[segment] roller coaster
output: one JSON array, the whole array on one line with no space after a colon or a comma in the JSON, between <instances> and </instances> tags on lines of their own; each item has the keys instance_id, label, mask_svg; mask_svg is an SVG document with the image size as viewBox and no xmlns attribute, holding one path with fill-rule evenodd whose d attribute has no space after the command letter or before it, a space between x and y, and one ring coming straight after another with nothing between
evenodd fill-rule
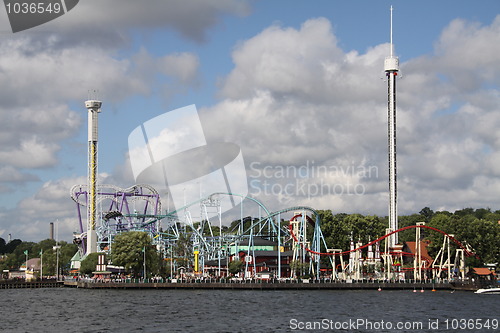
<instances>
[{"instance_id":1,"label":"roller coaster","mask_svg":"<svg viewBox=\"0 0 500 333\"><path fill-rule=\"evenodd\" d=\"M318 278L327 276L334 280L361 279L366 268L376 277L394 280L402 278L405 272L411 271L414 278L451 278L453 274L463 275L465 271L465 257L474 255L472 249L445 232L421 223L396 230L387 229L386 235L364 244L351 242L350 250L329 248L322 233L320 216L315 209L305 206L296 206L270 212L263 203L254 198L233 193L214 193L176 209L162 214L160 196L152 186L142 184L123 189L113 185L100 185L97 189L97 200L99 211L97 234L98 252L112 253L113 238L122 232L141 231L148 233L153 243L164 258L171 258L171 269L177 271L179 267L175 267L174 252L181 244L189 249L188 262L193 262L193 274L224 276L229 274L228 263L242 254L245 264L243 277L254 277L259 271L268 270L279 278L297 277L299 273L294 267L300 267L301 273ZM79 231L74 234L74 242L78 244L81 256L85 255L86 232L83 211L86 206L88 193L85 185L74 185L70 194L77 207ZM443 234L443 245L435 259L422 258L419 249L421 228ZM417 253L404 252L401 247L389 248L387 238L395 234L410 229L416 229ZM240 199L240 218L230 227L224 226L221 210L221 199L226 196ZM243 217L246 203L257 206L259 218ZM261 239L272 245L272 251L263 251L257 244ZM403 267L402 262L406 256L412 257L413 267ZM268 257L267 261L258 262L257 257L265 252ZM193 211L199 212L198 218L193 218ZM383 240L386 250L380 251ZM192 253L196 253L196 266L193 259ZM456 250L450 246L450 242L456 245Z\"/></svg>"}]
</instances>

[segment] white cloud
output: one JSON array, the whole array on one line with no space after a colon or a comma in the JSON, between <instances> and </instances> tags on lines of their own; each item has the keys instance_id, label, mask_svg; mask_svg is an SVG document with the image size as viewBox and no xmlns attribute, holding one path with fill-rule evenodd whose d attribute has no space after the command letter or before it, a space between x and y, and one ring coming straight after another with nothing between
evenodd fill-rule
<instances>
[{"instance_id":1,"label":"white cloud","mask_svg":"<svg viewBox=\"0 0 500 333\"><path fill-rule=\"evenodd\" d=\"M63 239L70 242L72 238L72 232L77 230L78 226L77 219L76 204L70 199L69 190L73 185L86 182L86 177L79 177L77 178L65 178L44 183L38 191L32 197L27 197L18 203L17 207L4 211L3 215L3 220L9 220L9 233L12 233L14 238L20 238L24 240L37 240L44 239L49 237L49 222L58 222L59 239Z\"/></svg>"},{"instance_id":2,"label":"white cloud","mask_svg":"<svg viewBox=\"0 0 500 333\"><path fill-rule=\"evenodd\" d=\"M0 163L7 164L15 167L24 168L41 168L55 165L56 162L55 155L59 148L56 144L42 142L35 136L20 140L20 147L5 151L0 152Z\"/></svg>"},{"instance_id":3,"label":"white cloud","mask_svg":"<svg viewBox=\"0 0 500 333\"><path fill-rule=\"evenodd\" d=\"M200 118L208 142L233 142L241 147L249 175L250 194L255 195L273 210L288 205L301 204L320 209L385 215L387 210L387 86L382 79L383 61L388 52L388 44L375 45L363 52L340 50L330 22L321 18L306 21L299 29L273 26L236 46L233 53L234 68L220 83L220 101L215 105L202 108ZM447 27L436 44L436 53L401 62L402 78L398 79L398 153L399 205L401 214L418 212L424 205L437 209L495 206L500 187L499 155L500 139L497 129L500 125L498 78L500 67L498 32L500 17L486 27L458 20ZM0 79L10 82L1 94L2 116L10 120L17 137L5 122L1 124L0 141L5 147L0 156L7 165L6 171L27 162L7 162L8 152L25 158L33 147L45 150L45 156L33 155L31 167L53 164L60 142L81 125L81 121L69 108L59 106L71 99L82 99L79 92L66 87L92 85L97 76L106 90L102 93L110 102L122 100L131 94L148 94L159 82L150 79L159 71L179 84L196 84L200 64L197 56L190 53L155 55L144 49L129 58L121 58L100 48L54 39L52 45L65 45L63 49L35 43L29 38L4 41L0 53ZM32 222L60 218L68 227L75 214L66 189L83 180L66 178L58 181L47 182L34 197L23 200L15 210L20 226L33 229L33 235L44 225ZM313 162L316 168L333 167L345 171L351 166L373 167L377 171L365 178L344 172L302 177L256 176L256 171L284 166L298 168ZM204 39L202 31L212 24L206 22L190 29L179 23L176 29L196 40ZM126 163L119 165L113 177L118 182L132 179L130 166ZM264 179L279 190L290 184L290 194L262 194ZM121 29L131 8L122 9L110 20ZM150 24L134 17L134 24L145 27L161 24L155 15ZM41 120L34 131L29 116L40 111ZM358 184L360 193L340 192ZM53 109L61 122L50 122ZM232 7L233 1L214 2ZM21 112L6 112L14 106ZM75 28L86 23L82 22L73 22ZM249 166L258 161L255 171ZM81 10L91 10L82 3Z\"/></svg>"},{"instance_id":4,"label":"white cloud","mask_svg":"<svg viewBox=\"0 0 500 333\"><path fill-rule=\"evenodd\" d=\"M38 181L39 179L38 177L28 173L23 172L17 169L12 166L5 166L0 168L0 183L6 183L17 184L32 181ZM1 189L0 192L2 192Z\"/></svg>"},{"instance_id":5,"label":"white cloud","mask_svg":"<svg viewBox=\"0 0 500 333\"><path fill-rule=\"evenodd\" d=\"M154 0L145 5L136 1L82 1L71 11L62 17L33 29L12 35L8 34L0 42L0 81L4 83L0 96L0 162L1 192L9 192L12 198L19 194L19 189L24 183L40 180L31 173L36 169L58 166L60 153L70 139L77 135L85 122L83 113L71 110L70 103L86 99L88 89L99 91L99 97L111 105L138 95L147 95L164 91L179 93L186 92L186 87L198 85L199 60L196 54L185 52L162 54L143 49L130 56L131 29L141 34L152 28L168 28L193 41L200 42L205 40L207 31L218 23L222 15L246 15L249 9L246 1L225 0L193 1L186 2ZM36 224L38 219L57 217L69 224L76 212L67 210L69 181L65 178L60 180L47 181L36 195L20 201L15 211L7 210L13 218L8 221L19 221L24 228L34 230L26 238L31 238L41 226ZM1 12L3 19L2 29L7 30L5 12ZM58 198L54 200L54 194L48 190L58 192ZM36 174L45 181L38 169ZM10 186L16 181L16 190ZM131 172L126 167L123 172Z\"/></svg>"},{"instance_id":6,"label":"white cloud","mask_svg":"<svg viewBox=\"0 0 500 333\"><path fill-rule=\"evenodd\" d=\"M323 18L306 21L299 29L274 26L239 44L233 53L234 69L222 82L220 103L203 111L205 132L213 140L236 142L241 145L247 164L258 161L261 168L280 166L301 166L315 159L316 165L335 166L363 163L374 166L380 171L375 178L357 180L366 190L365 194L357 196L323 194L309 197L301 191L290 196L290 204L307 204L314 207L341 211L386 214L387 123L386 84L379 79L389 45L379 45L369 49L363 54L353 51L346 53L338 48L329 22ZM491 202L491 198L481 198L483 179L490 179L489 196L500 183L495 165L498 140L496 128L500 125L499 92L495 86L500 68L498 33L500 17L489 26L482 26L461 21L453 21L438 40L436 54L409 60L401 65L403 78L398 80L398 163L401 213L413 213L425 206L458 208L471 205ZM262 192L254 188L254 194L276 208L280 207L275 195L262 196ZM328 180L328 186L347 185L355 180L343 176ZM282 188L296 180L273 178L270 182ZM316 185L320 179L309 179L307 184Z\"/></svg>"},{"instance_id":7,"label":"white cloud","mask_svg":"<svg viewBox=\"0 0 500 333\"><path fill-rule=\"evenodd\" d=\"M436 46L436 50L438 56L436 64L440 70L452 78L452 83L465 90L470 89L476 89L486 82L500 83L499 79L500 69L498 61L498 55L500 52L500 16L497 17L490 26L481 26L477 23L473 23L458 19L453 21L443 32Z\"/></svg>"},{"instance_id":8,"label":"white cloud","mask_svg":"<svg viewBox=\"0 0 500 333\"><path fill-rule=\"evenodd\" d=\"M186 83L193 82L191 81L195 80L198 74L198 70L199 62L198 57L193 54L189 53L179 53L165 56L159 60L159 64L158 68L160 72L164 73L165 75L174 77L178 78L181 82Z\"/></svg>"},{"instance_id":9,"label":"white cloud","mask_svg":"<svg viewBox=\"0 0 500 333\"><path fill-rule=\"evenodd\" d=\"M74 9L63 16L40 27L35 31L65 31L65 36L58 43L63 47L68 44L79 43L98 45L105 47L122 45L130 40L129 31L136 29L143 30L154 28L168 28L193 41L201 42L206 40L207 31L220 22L222 16L227 15L243 16L248 14L250 10L247 0L193 0L187 1L165 0L149 0L145 2L138 2L134 0L86 0L80 2Z\"/></svg>"}]
</instances>

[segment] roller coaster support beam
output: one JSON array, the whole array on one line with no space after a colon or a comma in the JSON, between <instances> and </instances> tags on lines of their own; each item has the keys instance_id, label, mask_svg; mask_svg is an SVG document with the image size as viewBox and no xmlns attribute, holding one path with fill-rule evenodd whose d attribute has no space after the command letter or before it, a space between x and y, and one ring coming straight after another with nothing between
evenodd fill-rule
<instances>
[{"instance_id":1,"label":"roller coaster support beam","mask_svg":"<svg viewBox=\"0 0 500 333\"><path fill-rule=\"evenodd\" d=\"M421 228L416 228L415 247L414 269L414 275L415 280L421 280L422 278L422 261L421 250L422 252L421 245ZM425 222L417 222L416 225L419 226L425 225Z\"/></svg>"}]
</instances>

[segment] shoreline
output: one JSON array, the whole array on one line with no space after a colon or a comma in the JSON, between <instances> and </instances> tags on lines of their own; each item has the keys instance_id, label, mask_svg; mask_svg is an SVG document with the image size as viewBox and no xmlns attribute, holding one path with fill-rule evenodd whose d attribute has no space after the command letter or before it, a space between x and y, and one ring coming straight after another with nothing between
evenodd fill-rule
<instances>
[{"instance_id":1,"label":"shoreline","mask_svg":"<svg viewBox=\"0 0 500 333\"><path fill-rule=\"evenodd\" d=\"M93 289L204 289L221 290L225 289L236 290L379 290L405 290L426 291L449 290L473 291L478 288L464 288L464 286L455 286L447 282L438 283L426 282L380 282L376 281L370 282L347 282L303 281L290 281L282 282L262 280L240 281L225 282L205 281L152 282L130 281L125 282L87 281L83 280L79 281L69 280L64 281L48 280L40 281L0 281L0 289L25 289L48 288L70 288Z\"/></svg>"}]
</instances>

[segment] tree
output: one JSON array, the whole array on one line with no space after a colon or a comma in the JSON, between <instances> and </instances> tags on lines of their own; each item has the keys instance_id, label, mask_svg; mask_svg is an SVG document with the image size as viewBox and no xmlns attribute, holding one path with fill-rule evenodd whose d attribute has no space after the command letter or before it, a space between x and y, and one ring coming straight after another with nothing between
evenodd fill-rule
<instances>
[{"instance_id":1,"label":"tree","mask_svg":"<svg viewBox=\"0 0 500 333\"><path fill-rule=\"evenodd\" d=\"M229 272L233 275L237 274L237 273L241 272L244 266L244 262L240 260L234 260L230 262L228 266Z\"/></svg>"},{"instance_id":2,"label":"tree","mask_svg":"<svg viewBox=\"0 0 500 333\"><path fill-rule=\"evenodd\" d=\"M309 263L304 263L299 260L294 260L290 262L290 269L294 272L296 277L303 278L309 277L308 271L309 267Z\"/></svg>"},{"instance_id":3,"label":"tree","mask_svg":"<svg viewBox=\"0 0 500 333\"><path fill-rule=\"evenodd\" d=\"M4 248L4 253L10 253L14 252L15 249L22 243L24 243L19 239L14 239L6 244Z\"/></svg>"},{"instance_id":4,"label":"tree","mask_svg":"<svg viewBox=\"0 0 500 333\"><path fill-rule=\"evenodd\" d=\"M425 222L429 222L432 217L434 214L434 212L428 207L424 207L419 213L424 219Z\"/></svg>"},{"instance_id":5,"label":"tree","mask_svg":"<svg viewBox=\"0 0 500 333\"><path fill-rule=\"evenodd\" d=\"M5 252L5 247L6 243L4 239L0 237L0 254L4 254Z\"/></svg>"},{"instance_id":6,"label":"tree","mask_svg":"<svg viewBox=\"0 0 500 333\"><path fill-rule=\"evenodd\" d=\"M96 265L97 267L99 253L89 253L81 263L80 269L80 273L85 275L89 275L96 270Z\"/></svg>"},{"instance_id":7,"label":"tree","mask_svg":"<svg viewBox=\"0 0 500 333\"><path fill-rule=\"evenodd\" d=\"M59 242L60 249L59 250L59 268L61 273L62 271L62 274L68 274L70 270L71 263L71 259L78 250L78 246L75 244L62 241L63 242ZM56 254L55 250L53 254Z\"/></svg>"},{"instance_id":8,"label":"tree","mask_svg":"<svg viewBox=\"0 0 500 333\"><path fill-rule=\"evenodd\" d=\"M128 232L124 232L116 236L112 245L112 261L114 265L123 266L127 271L131 271L136 277L143 275L144 263L144 255L146 258L146 274L149 275L152 273L158 273L159 263L160 258L156 250L152 245L151 237L146 232L133 231Z\"/></svg>"},{"instance_id":9,"label":"tree","mask_svg":"<svg viewBox=\"0 0 500 333\"><path fill-rule=\"evenodd\" d=\"M174 254L176 262L178 266L185 266L185 267L189 266L189 259L193 257L191 237L190 234L184 233L180 233L173 250L174 250Z\"/></svg>"},{"instance_id":10,"label":"tree","mask_svg":"<svg viewBox=\"0 0 500 333\"><path fill-rule=\"evenodd\" d=\"M60 274L68 274L70 269L71 259L78 250L77 245L63 241L58 243L59 249L59 258L57 259L58 254L54 248L56 242L48 239L42 241L38 243L38 247L42 249L43 253L43 269L44 275L57 275L56 269L59 269ZM94 268L95 271L95 265Z\"/></svg>"}]
</instances>

